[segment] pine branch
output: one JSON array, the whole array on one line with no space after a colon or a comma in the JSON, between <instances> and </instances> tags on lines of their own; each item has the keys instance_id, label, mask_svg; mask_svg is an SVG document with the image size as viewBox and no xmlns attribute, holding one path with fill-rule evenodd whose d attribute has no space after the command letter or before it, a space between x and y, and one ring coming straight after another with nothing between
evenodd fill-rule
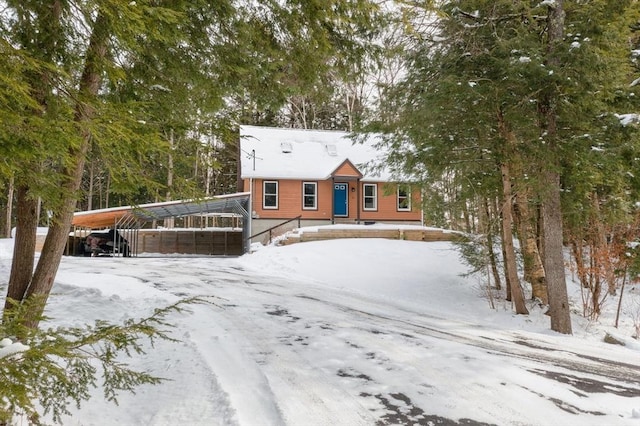
<instances>
[{"instance_id":1,"label":"pine branch","mask_svg":"<svg viewBox=\"0 0 640 426\"><path fill-rule=\"evenodd\" d=\"M15 304L0 327L0 337L13 341L18 334L25 345L22 350L9 356L0 357L0 401L5 401L0 407L0 423L9 422L14 415L24 414L36 422L40 416L49 414L57 424L64 415L69 415L69 404L77 406L91 397L91 389L101 387L106 399L116 404L118 394L124 391L133 392L140 386L147 384L156 385L162 383L165 379L129 367L122 359L145 354L147 344L153 346L156 341L179 342L169 333L173 326L169 320L169 315L188 313L188 305L205 304L217 306L213 299L201 297L192 297L162 308L155 309L151 315L137 320L130 319L119 325L100 320L91 326L51 329L45 330L31 329L23 325L25 315L29 312L29 304L38 302L29 300L21 304Z\"/></svg>"}]
</instances>

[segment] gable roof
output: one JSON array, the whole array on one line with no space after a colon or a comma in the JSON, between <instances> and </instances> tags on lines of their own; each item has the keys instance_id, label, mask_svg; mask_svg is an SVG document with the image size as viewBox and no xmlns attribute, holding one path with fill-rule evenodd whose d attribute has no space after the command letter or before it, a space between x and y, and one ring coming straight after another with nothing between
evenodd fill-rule
<instances>
[{"instance_id":1,"label":"gable roof","mask_svg":"<svg viewBox=\"0 0 640 426\"><path fill-rule=\"evenodd\" d=\"M343 163L336 168L331 174L331 176L338 177L354 177L362 179L363 175L359 169L347 158Z\"/></svg>"},{"instance_id":2,"label":"gable roof","mask_svg":"<svg viewBox=\"0 0 640 426\"><path fill-rule=\"evenodd\" d=\"M390 181L390 175L386 170L371 172L370 166L381 163L385 155L375 146L379 141L377 137L369 137L362 143L354 143L348 132L263 127L255 126L240 126L240 154L241 178L316 180L330 179L333 173L348 160L362 176L362 181Z\"/></svg>"}]
</instances>

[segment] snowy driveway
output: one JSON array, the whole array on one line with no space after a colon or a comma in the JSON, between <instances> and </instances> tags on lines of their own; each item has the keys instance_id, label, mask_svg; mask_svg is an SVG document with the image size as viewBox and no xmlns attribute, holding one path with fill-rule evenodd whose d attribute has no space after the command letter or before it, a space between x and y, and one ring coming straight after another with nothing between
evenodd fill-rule
<instances>
[{"instance_id":1,"label":"snowy driveway","mask_svg":"<svg viewBox=\"0 0 640 426\"><path fill-rule=\"evenodd\" d=\"M99 397L84 406L65 424L102 425L350 425L421 424L574 425L640 424L640 372L637 352L584 339L530 331L526 325L535 319L512 316L508 311L494 315L484 327L477 318L490 312L486 303L454 267L414 273L405 267L395 283L384 276L388 267L377 261L359 262L360 274L381 276L380 283L369 277L370 291L340 282L328 282L334 272L316 273L310 278L302 264L319 260L290 247L274 255L258 253L238 259L172 258L102 259L65 259L50 314L63 324L92 321L92 317L117 320L146 315L153 309L189 296L215 296L217 305L193 305L190 312L172 316L180 343L162 342L134 364L172 380L162 385L141 389L136 396L122 395L119 407L104 404ZM422 256L443 256L437 264L449 257L447 245L432 245ZM433 292L410 292L406 283L419 277ZM409 242L394 242L390 249L402 250ZM497 328L496 321L513 321ZM342 268L337 257L331 266ZM321 258L332 258L327 252Z\"/></svg>"},{"instance_id":2,"label":"snowy driveway","mask_svg":"<svg viewBox=\"0 0 640 426\"><path fill-rule=\"evenodd\" d=\"M592 424L601 424L610 415L615 418L608 405L594 406L587 395L608 393L625 397L640 397L640 368L627 363L558 349L557 342L524 333L496 332L473 325L430 316L395 305L390 301L369 300L362 295L305 286L302 291L292 282L257 281L253 276L251 281L238 284L224 297L241 302L225 307L237 313L225 315L226 323L222 335L242 336L243 344L239 347L251 361L257 363L265 381L256 391L258 399L269 393L268 403L276 402L279 413L277 424L309 425L410 424L513 424L514 417L529 418L520 424L588 424L584 418L592 415ZM254 419L249 418L243 423L252 424ZM226 294L221 287L217 294Z\"/></svg>"}]
</instances>

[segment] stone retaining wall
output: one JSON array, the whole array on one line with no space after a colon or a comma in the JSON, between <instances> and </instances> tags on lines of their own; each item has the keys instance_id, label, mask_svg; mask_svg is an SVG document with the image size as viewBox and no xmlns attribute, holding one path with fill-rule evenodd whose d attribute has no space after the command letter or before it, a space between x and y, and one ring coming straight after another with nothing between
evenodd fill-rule
<instances>
[{"instance_id":1,"label":"stone retaining wall","mask_svg":"<svg viewBox=\"0 0 640 426\"><path fill-rule=\"evenodd\" d=\"M290 244L300 242L314 241L345 238L376 238L393 239L415 241L453 241L462 237L460 233L436 229L379 229L362 227L362 229L320 229L316 232L305 231L297 235L294 233L281 243L284 244Z\"/></svg>"}]
</instances>

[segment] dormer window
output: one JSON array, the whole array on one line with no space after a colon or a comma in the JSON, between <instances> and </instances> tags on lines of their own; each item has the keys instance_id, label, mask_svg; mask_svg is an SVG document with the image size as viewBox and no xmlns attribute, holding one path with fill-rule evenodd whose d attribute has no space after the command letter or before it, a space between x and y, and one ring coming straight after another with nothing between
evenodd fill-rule
<instances>
[{"instance_id":1,"label":"dormer window","mask_svg":"<svg viewBox=\"0 0 640 426\"><path fill-rule=\"evenodd\" d=\"M281 142L281 145L280 143L282 153L291 153L292 151L292 144L289 142Z\"/></svg>"}]
</instances>

